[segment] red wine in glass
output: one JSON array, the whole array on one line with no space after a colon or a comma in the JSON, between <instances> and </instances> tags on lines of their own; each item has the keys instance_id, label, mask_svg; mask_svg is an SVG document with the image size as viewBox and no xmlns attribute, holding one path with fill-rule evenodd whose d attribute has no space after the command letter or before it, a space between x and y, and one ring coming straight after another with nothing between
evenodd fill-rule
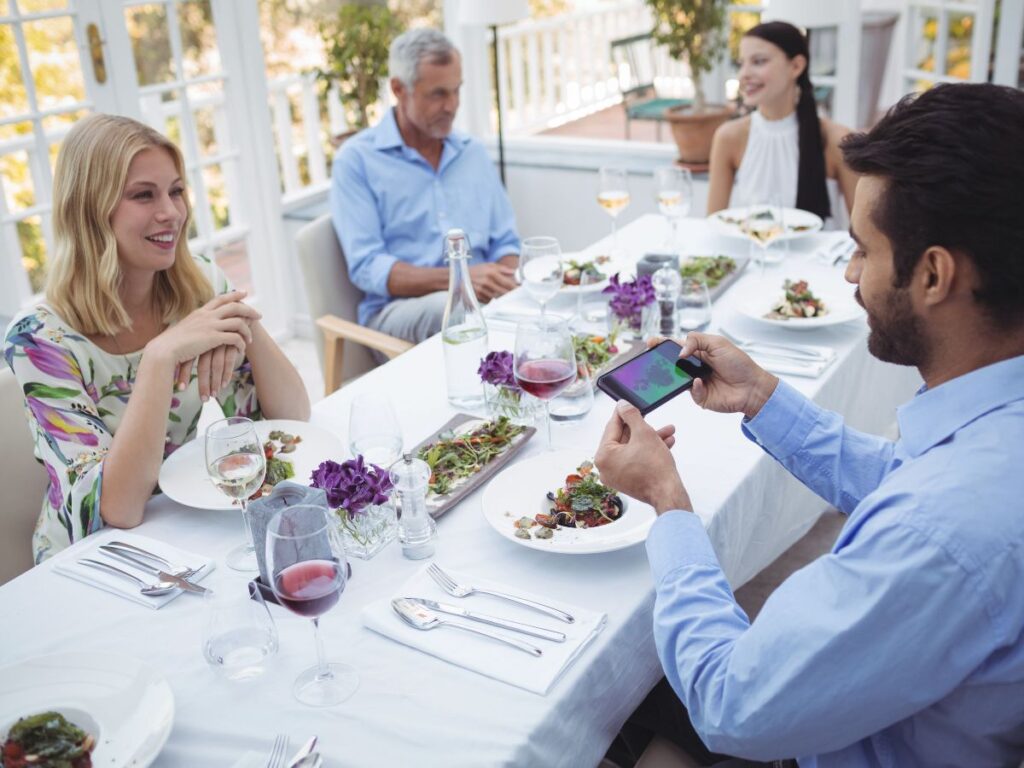
<instances>
[{"instance_id":1,"label":"red wine in glass","mask_svg":"<svg viewBox=\"0 0 1024 768\"><path fill-rule=\"evenodd\" d=\"M332 560L310 560L296 563L285 568L276 575L274 589L281 604L298 615L309 618L322 616L338 602L345 583L339 563Z\"/></svg>"},{"instance_id":2,"label":"red wine in glass","mask_svg":"<svg viewBox=\"0 0 1024 768\"><path fill-rule=\"evenodd\" d=\"M549 400L557 395L574 381L576 376L576 367L562 359L540 359L521 363L518 367L515 374L517 383L526 392L542 400Z\"/></svg>"}]
</instances>

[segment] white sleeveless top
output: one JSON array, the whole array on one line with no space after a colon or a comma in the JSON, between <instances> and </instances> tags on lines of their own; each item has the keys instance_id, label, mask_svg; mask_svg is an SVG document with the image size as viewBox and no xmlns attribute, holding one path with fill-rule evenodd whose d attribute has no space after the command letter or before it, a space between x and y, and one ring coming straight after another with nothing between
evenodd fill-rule
<instances>
[{"instance_id":1,"label":"white sleeveless top","mask_svg":"<svg viewBox=\"0 0 1024 768\"><path fill-rule=\"evenodd\" d=\"M786 117L775 121L766 120L757 110L750 114L751 120L748 141L739 167L736 173L728 207L736 207L763 204L773 201L786 207L796 207L799 158L798 123L795 111Z\"/></svg>"}]
</instances>

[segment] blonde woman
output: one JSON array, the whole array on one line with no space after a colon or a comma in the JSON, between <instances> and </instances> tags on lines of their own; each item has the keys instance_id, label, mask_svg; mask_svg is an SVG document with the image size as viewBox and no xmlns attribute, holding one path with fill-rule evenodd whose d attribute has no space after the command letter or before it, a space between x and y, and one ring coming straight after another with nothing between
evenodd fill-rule
<instances>
[{"instance_id":1,"label":"blonde woman","mask_svg":"<svg viewBox=\"0 0 1024 768\"><path fill-rule=\"evenodd\" d=\"M220 275L216 292L205 275L211 266L197 264L187 249L187 234L191 211L185 189L184 161L176 145L152 129L129 118L95 114L76 123L63 143L55 170L53 222L55 246L44 303L22 312L8 328L3 354L25 392L26 416L50 481L33 541L36 563L103 526L132 527L142 522L144 504L154 490L162 460L194 435L203 402L214 396L228 415L307 420L310 404L297 372L262 326L257 312L243 302L244 292L230 291Z\"/></svg>"}]
</instances>

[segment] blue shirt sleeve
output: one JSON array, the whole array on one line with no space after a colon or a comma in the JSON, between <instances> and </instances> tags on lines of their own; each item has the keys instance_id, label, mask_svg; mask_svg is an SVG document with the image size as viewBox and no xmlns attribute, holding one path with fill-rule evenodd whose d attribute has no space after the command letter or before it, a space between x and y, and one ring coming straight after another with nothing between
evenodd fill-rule
<instances>
[{"instance_id":1,"label":"blue shirt sleeve","mask_svg":"<svg viewBox=\"0 0 1024 768\"><path fill-rule=\"evenodd\" d=\"M743 431L798 479L817 494L844 513L852 511L864 497L877 488L885 476L894 466L894 444L890 441L849 428L838 414L820 407L781 380L773 394L754 418L743 423Z\"/></svg>"},{"instance_id":2,"label":"blue shirt sleeve","mask_svg":"<svg viewBox=\"0 0 1024 768\"><path fill-rule=\"evenodd\" d=\"M646 545L656 588L654 631L658 653L670 683L689 713L695 728L711 751L762 760L830 753L865 738L935 702L957 687L989 655L995 626L993 608L978 572L962 563L926 531L906 520L910 497L897 497L868 512L855 540L836 553L824 556L792 575L769 598L753 624L736 603L699 518L689 512L673 511L656 520Z\"/></svg>"},{"instance_id":3,"label":"blue shirt sleeve","mask_svg":"<svg viewBox=\"0 0 1024 768\"><path fill-rule=\"evenodd\" d=\"M387 251L383 235L383 226L375 197L365 171L363 160L355 148L345 145L334 162L329 198L332 221L346 257L350 279L364 293L390 297L387 285L390 270L398 259Z\"/></svg>"}]
</instances>

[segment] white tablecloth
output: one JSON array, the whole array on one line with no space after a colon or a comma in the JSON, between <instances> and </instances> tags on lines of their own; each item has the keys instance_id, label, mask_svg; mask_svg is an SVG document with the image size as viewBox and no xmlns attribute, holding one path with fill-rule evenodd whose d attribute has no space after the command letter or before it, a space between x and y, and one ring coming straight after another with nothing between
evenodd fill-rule
<instances>
[{"instance_id":1,"label":"white tablecloth","mask_svg":"<svg viewBox=\"0 0 1024 768\"><path fill-rule=\"evenodd\" d=\"M621 724L661 675L651 638L653 589L642 545L603 555L567 556L527 550L497 535L482 518L479 491L440 520L436 560L442 565L542 594L558 589L564 600L608 614L608 627L544 697L481 676L408 649L360 626L359 612L368 602L395 591L423 564L403 559L398 546L390 546L370 562L353 561L354 575L338 606L320 622L330 656L358 667L361 687L349 702L326 710L309 709L291 699L290 682L315 659L310 623L274 607L282 648L265 676L245 685L223 681L206 665L201 652L203 601L187 594L158 612L150 611L53 573L53 560L0 588L0 658L4 663L61 650L110 651L142 659L167 675L176 698L175 724L168 743L154 765L165 767L231 766L247 749L269 753L275 732L288 732L294 747L316 732L328 766L595 766ZM739 417L705 413L683 395L649 416L656 425L673 422L678 426L677 463L733 586L739 586L778 556L808 529L825 506L740 434ZM865 351L866 324L857 322L808 334L805 341L837 347L839 361L819 379L791 379L792 384L821 404L844 412L852 426L880 433L893 425L895 406L909 398L921 381L914 371L877 362ZM453 415L446 401L441 344L436 337L315 405L312 421L346 436L350 398L368 389L391 396L410 447ZM158 496L150 502L140 533L221 560L242 533L237 513L192 510ZM589 418L577 424L555 424L555 445L591 454L613 404L601 394ZM829 241L822 234L796 242L786 266L774 268L779 277L841 281L842 268L818 266L809 255ZM686 221L681 229L687 252L747 254L743 242L718 239L702 221ZM620 240L634 255L661 248L666 229L660 218L647 215L622 230ZM715 321L738 333L768 337L757 325L734 314L727 293L715 306ZM244 584L244 579L221 566L204 582L214 588ZM511 327L493 324L491 348L511 348ZM544 451L540 436L527 445L523 457ZM74 556L74 547L54 558Z\"/></svg>"}]
</instances>

